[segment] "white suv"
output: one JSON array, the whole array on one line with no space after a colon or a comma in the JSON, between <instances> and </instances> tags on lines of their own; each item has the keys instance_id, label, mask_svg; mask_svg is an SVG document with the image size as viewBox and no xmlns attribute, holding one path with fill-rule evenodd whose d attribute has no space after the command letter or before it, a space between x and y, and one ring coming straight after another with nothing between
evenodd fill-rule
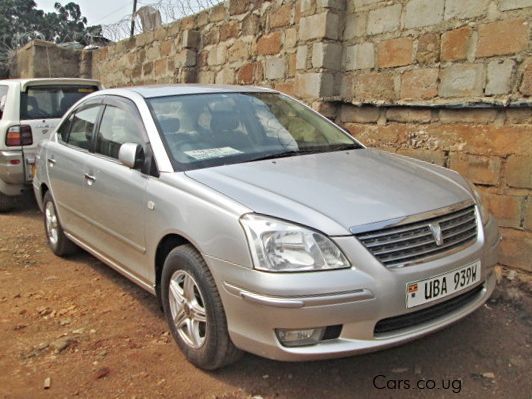
<instances>
[{"instance_id":1,"label":"white suv","mask_svg":"<svg viewBox=\"0 0 532 399\"><path fill-rule=\"evenodd\" d=\"M0 212L8 210L13 206L15 199L31 182L36 150L41 141L48 138L66 111L75 103L86 95L100 89L99 81L83 79L64 79L22 79L0 80Z\"/></svg>"}]
</instances>

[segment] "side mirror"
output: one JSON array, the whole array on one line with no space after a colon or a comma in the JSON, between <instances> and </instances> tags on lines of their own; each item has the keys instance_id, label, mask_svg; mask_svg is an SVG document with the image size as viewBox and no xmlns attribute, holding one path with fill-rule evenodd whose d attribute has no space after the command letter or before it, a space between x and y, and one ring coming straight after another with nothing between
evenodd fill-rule
<instances>
[{"instance_id":1,"label":"side mirror","mask_svg":"<svg viewBox=\"0 0 532 399\"><path fill-rule=\"evenodd\" d=\"M138 144L129 142L121 145L119 150L118 159L121 163L128 167L132 169L136 169L142 166L144 162L144 151L142 147Z\"/></svg>"}]
</instances>

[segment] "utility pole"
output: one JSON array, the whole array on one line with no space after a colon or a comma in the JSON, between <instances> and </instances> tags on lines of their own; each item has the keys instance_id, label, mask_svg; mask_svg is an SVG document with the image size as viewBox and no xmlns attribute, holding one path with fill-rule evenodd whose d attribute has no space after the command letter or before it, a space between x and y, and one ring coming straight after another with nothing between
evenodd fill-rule
<instances>
[{"instance_id":1,"label":"utility pole","mask_svg":"<svg viewBox=\"0 0 532 399\"><path fill-rule=\"evenodd\" d=\"M130 37L132 37L134 36L135 22L135 15L137 7L137 0L134 0L133 3L133 11L131 19L131 26Z\"/></svg>"}]
</instances>

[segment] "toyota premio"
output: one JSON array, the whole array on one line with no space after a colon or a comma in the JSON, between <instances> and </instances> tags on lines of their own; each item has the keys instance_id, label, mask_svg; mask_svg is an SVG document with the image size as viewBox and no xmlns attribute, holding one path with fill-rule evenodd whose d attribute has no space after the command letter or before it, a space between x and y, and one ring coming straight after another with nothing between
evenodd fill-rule
<instances>
[{"instance_id":1,"label":"toyota premio","mask_svg":"<svg viewBox=\"0 0 532 399\"><path fill-rule=\"evenodd\" d=\"M203 369L215 369L235 361L243 351L278 360L299 361L349 356L401 344L445 327L479 308L494 290L499 234L494 219L486 212L474 187L454 171L410 158L366 148L344 130L296 100L269 89L215 86L174 85L104 90L86 96L69 110L48 142L41 145L33 187L42 211L49 247L60 257L81 247L159 298L172 334L187 359Z\"/></svg>"}]
</instances>

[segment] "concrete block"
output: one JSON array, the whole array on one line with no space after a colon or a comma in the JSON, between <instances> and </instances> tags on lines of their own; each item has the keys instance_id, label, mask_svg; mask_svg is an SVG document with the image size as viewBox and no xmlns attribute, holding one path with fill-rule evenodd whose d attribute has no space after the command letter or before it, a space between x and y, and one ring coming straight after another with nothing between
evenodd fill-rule
<instances>
[{"instance_id":1,"label":"concrete block","mask_svg":"<svg viewBox=\"0 0 532 399\"><path fill-rule=\"evenodd\" d=\"M186 48L190 48L197 49L199 45L201 36L199 31L193 30L186 30L183 32L182 39L182 47Z\"/></svg>"},{"instance_id":2,"label":"concrete block","mask_svg":"<svg viewBox=\"0 0 532 399\"><path fill-rule=\"evenodd\" d=\"M378 34L386 32L394 31L398 29L400 25L401 12L402 8L400 4L396 4L391 6L382 8L375 9L370 11L368 15L367 32L370 35Z\"/></svg>"},{"instance_id":3,"label":"concrete block","mask_svg":"<svg viewBox=\"0 0 532 399\"><path fill-rule=\"evenodd\" d=\"M427 100L436 97L438 93L438 86L437 86L439 71L437 68L418 68L403 73L401 77L401 99L408 100Z\"/></svg>"},{"instance_id":4,"label":"concrete block","mask_svg":"<svg viewBox=\"0 0 532 399\"><path fill-rule=\"evenodd\" d=\"M373 43L368 42L366 43L359 44L347 47L344 52L344 58L343 62L345 70L349 70L366 69L373 68L375 64L374 47Z\"/></svg>"},{"instance_id":5,"label":"concrete block","mask_svg":"<svg viewBox=\"0 0 532 399\"><path fill-rule=\"evenodd\" d=\"M527 21L523 19L509 19L480 25L478 29L479 33L479 37L476 55L478 57L488 57L498 55L514 54L527 49L529 45L529 26Z\"/></svg>"},{"instance_id":6,"label":"concrete block","mask_svg":"<svg viewBox=\"0 0 532 399\"><path fill-rule=\"evenodd\" d=\"M195 66L196 64L196 52L192 50L187 49L183 49L180 53L176 55L175 60L175 67L177 68L184 67L188 67Z\"/></svg>"},{"instance_id":7,"label":"concrete block","mask_svg":"<svg viewBox=\"0 0 532 399\"><path fill-rule=\"evenodd\" d=\"M322 97L334 96L334 78L332 74L324 73L305 73L297 76L296 81L296 90L298 95L304 98L311 98L316 99Z\"/></svg>"},{"instance_id":8,"label":"concrete block","mask_svg":"<svg viewBox=\"0 0 532 399\"><path fill-rule=\"evenodd\" d=\"M299 39L303 41L320 38L337 39L339 31L339 16L329 11L326 11L318 14L302 18L301 17L299 31Z\"/></svg>"},{"instance_id":9,"label":"concrete block","mask_svg":"<svg viewBox=\"0 0 532 399\"><path fill-rule=\"evenodd\" d=\"M282 79L285 77L286 65L284 58L276 57L267 57L265 63L265 75L266 79L273 80Z\"/></svg>"},{"instance_id":10,"label":"concrete block","mask_svg":"<svg viewBox=\"0 0 532 399\"><path fill-rule=\"evenodd\" d=\"M455 152L451 152L450 157L450 168L462 174L473 181L474 183L486 185L496 185L499 183L501 167L501 158L466 154Z\"/></svg>"},{"instance_id":11,"label":"concrete block","mask_svg":"<svg viewBox=\"0 0 532 399\"><path fill-rule=\"evenodd\" d=\"M312 64L314 68L324 68L334 70L338 70L341 68L342 46L337 43L328 43L318 42L313 44L312 60Z\"/></svg>"},{"instance_id":12,"label":"concrete block","mask_svg":"<svg viewBox=\"0 0 532 399\"><path fill-rule=\"evenodd\" d=\"M531 7L532 7L532 0L502 0L500 1L499 2L499 8L501 11L505 11L524 8Z\"/></svg>"},{"instance_id":13,"label":"concrete block","mask_svg":"<svg viewBox=\"0 0 532 399\"><path fill-rule=\"evenodd\" d=\"M507 159L506 170L506 181L509 186L517 188L523 188L532 189L532 156L524 156L512 155Z\"/></svg>"},{"instance_id":14,"label":"concrete block","mask_svg":"<svg viewBox=\"0 0 532 399\"><path fill-rule=\"evenodd\" d=\"M379 67L384 68L402 66L411 64L413 59L413 40L408 37L403 37L399 38L382 41L378 44L377 53L377 60Z\"/></svg>"},{"instance_id":15,"label":"concrete block","mask_svg":"<svg viewBox=\"0 0 532 399\"><path fill-rule=\"evenodd\" d=\"M306 69L306 65L308 52L308 47L305 45L297 47L296 58L296 69L300 70L305 69Z\"/></svg>"},{"instance_id":16,"label":"concrete block","mask_svg":"<svg viewBox=\"0 0 532 399\"><path fill-rule=\"evenodd\" d=\"M367 16L366 14L349 14L345 16L345 26L343 36L343 40L351 40L357 37L364 36L366 34Z\"/></svg>"},{"instance_id":17,"label":"concrete block","mask_svg":"<svg viewBox=\"0 0 532 399\"><path fill-rule=\"evenodd\" d=\"M216 75L215 82L215 84L234 84L235 82L235 72L232 68L225 67L219 71Z\"/></svg>"},{"instance_id":18,"label":"concrete block","mask_svg":"<svg viewBox=\"0 0 532 399\"><path fill-rule=\"evenodd\" d=\"M532 57L529 57L525 63L525 67L523 71L523 75L521 84L519 88L520 93L521 93L527 96L532 96Z\"/></svg>"},{"instance_id":19,"label":"concrete block","mask_svg":"<svg viewBox=\"0 0 532 399\"><path fill-rule=\"evenodd\" d=\"M442 97L468 97L481 96L483 93L483 89L485 78L484 64L454 64L442 70L440 78L441 79L439 91L439 95Z\"/></svg>"},{"instance_id":20,"label":"concrete block","mask_svg":"<svg viewBox=\"0 0 532 399\"><path fill-rule=\"evenodd\" d=\"M414 28L438 24L443 20L444 8L444 0L410 0L406 5L405 11L404 24L406 28Z\"/></svg>"},{"instance_id":21,"label":"concrete block","mask_svg":"<svg viewBox=\"0 0 532 399\"><path fill-rule=\"evenodd\" d=\"M502 61L493 61L488 64L487 71L487 82L485 92L488 95L498 95L511 93L511 80L515 65L515 61L509 59Z\"/></svg>"},{"instance_id":22,"label":"concrete block","mask_svg":"<svg viewBox=\"0 0 532 399\"><path fill-rule=\"evenodd\" d=\"M461 19L472 18L480 16L487 13L488 7L490 0L446 0L445 11L445 19L459 18Z\"/></svg>"}]
</instances>

